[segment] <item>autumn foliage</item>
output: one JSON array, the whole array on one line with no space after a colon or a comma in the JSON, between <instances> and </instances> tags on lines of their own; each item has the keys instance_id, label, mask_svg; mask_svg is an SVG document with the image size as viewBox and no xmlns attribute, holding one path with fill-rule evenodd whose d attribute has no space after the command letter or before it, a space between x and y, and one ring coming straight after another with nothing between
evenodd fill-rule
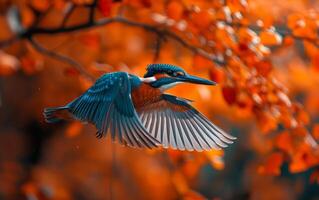
<instances>
[{"instance_id":1,"label":"autumn foliage","mask_svg":"<svg viewBox=\"0 0 319 200\"><path fill-rule=\"evenodd\" d=\"M0 2L0 77L0 110L0 199L111 199L166 199L290 199L318 197L319 169L319 35L319 2L313 1L293 0L289 1L235 0L165 0L27 0L21 1L5 0ZM142 76L148 63L168 63L181 66L190 73L213 80L219 84L215 87L185 85L174 88L170 92L195 101L194 106L225 130L238 138L235 143L226 149L197 153L163 149L143 150L125 148L117 144L111 144L109 139L96 140L94 127L77 122L71 122L49 125L43 122L42 111L44 107L62 105L78 95L90 86L96 78L105 73L116 71L125 71Z\"/></svg>"}]
</instances>

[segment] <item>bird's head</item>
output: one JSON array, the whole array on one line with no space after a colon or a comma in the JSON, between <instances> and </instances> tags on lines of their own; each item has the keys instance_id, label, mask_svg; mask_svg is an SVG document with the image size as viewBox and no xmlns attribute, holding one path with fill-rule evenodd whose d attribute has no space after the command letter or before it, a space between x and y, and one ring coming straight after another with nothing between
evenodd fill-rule
<instances>
[{"instance_id":1,"label":"bird's head","mask_svg":"<svg viewBox=\"0 0 319 200\"><path fill-rule=\"evenodd\" d=\"M147 66L147 71L146 73L142 79L143 82L145 82L149 83L152 87L159 88L163 91L181 83L191 83L198 84L211 85L215 85L216 83L212 81L208 80L198 77L187 74L183 69L177 66L172 65L168 64L151 64Z\"/></svg>"}]
</instances>

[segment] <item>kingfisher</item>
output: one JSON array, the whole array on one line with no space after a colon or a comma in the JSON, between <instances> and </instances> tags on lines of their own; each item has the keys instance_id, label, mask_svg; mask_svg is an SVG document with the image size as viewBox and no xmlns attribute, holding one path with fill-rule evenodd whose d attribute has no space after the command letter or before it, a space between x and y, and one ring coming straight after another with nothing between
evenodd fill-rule
<instances>
[{"instance_id":1,"label":"kingfisher","mask_svg":"<svg viewBox=\"0 0 319 200\"><path fill-rule=\"evenodd\" d=\"M191 100L171 95L164 92L180 83L188 83L208 85L215 85L215 82L198 77L190 75L180 67L168 64L151 64L147 67L145 75L141 77L125 72L115 72L102 75L95 83L95 84L80 96L64 106L44 109L44 116L47 123L54 123L66 118L70 118L94 124L97 129L97 138L105 137L109 131L113 141L117 141L125 146L154 148L159 146L181 150L195 151L199 151L224 148L233 142L236 138L226 133L211 122L191 105Z\"/></svg>"}]
</instances>

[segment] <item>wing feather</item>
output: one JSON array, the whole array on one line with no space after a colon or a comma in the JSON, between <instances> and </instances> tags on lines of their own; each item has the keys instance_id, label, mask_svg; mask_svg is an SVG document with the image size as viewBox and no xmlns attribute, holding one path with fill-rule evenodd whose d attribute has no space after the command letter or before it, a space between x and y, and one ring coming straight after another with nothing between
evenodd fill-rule
<instances>
[{"instance_id":1,"label":"wing feather","mask_svg":"<svg viewBox=\"0 0 319 200\"><path fill-rule=\"evenodd\" d=\"M173 123L172 126L174 129L174 136L175 136L178 149L183 150L185 150L185 145L180 134L179 133L178 126L174 117L172 114L172 111L170 111L170 118L171 118Z\"/></svg>"},{"instance_id":2,"label":"wing feather","mask_svg":"<svg viewBox=\"0 0 319 200\"><path fill-rule=\"evenodd\" d=\"M167 130L167 118L165 117L165 113L163 112L161 112L161 126L162 138L163 144L167 144L168 147L170 143L169 141L169 138Z\"/></svg>"},{"instance_id":3,"label":"wing feather","mask_svg":"<svg viewBox=\"0 0 319 200\"><path fill-rule=\"evenodd\" d=\"M219 147L217 146L216 146L214 142L210 139L202 129L200 126L200 125L197 124L189 113L186 113L186 114L189 119L191 125L203 140L204 142L207 146L205 149L206 150L213 148L217 149Z\"/></svg>"},{"instance_id":4,"label":"wing feather","mask_svg":"<svg viewBox=\"0 0 319 200\"><path fill-rule=\"evenodd\" d=\"M133 144L133 146L139 147L141 146L136 137L135 138L135 134L131 134L132 132L133 130L134 132L133 127L131 121L131 119L130 118L126 118L126 122L128 126L127 129L128 127L127 132L128 130L128 136L129 136L131 141Z\"/></svg>"},{"instance_id":5,"label":"wing feather","mask_svg":"<svg viewBox=\"0 0 319 200\"><path fill-rule=\"evenodd\" d=\"M187 150L191 151L194 150L198 151L224 148L231 144L236 138L226 133L212 123L203 115L191 106L188 101L171 95L163 94L161 100L149 104L137 109L143 124L144 124L146 129L150 132L152 136L159 140L165 148L171 147L172 148L176 148L180 150Z\"/></svg>"},{"instance_id":6,"label":"wing feather","mask_svg":"<svg viewBox=\"0 0 319 200\"><path fill-rule=\"evenodd\" d=\"M191 150L200 149L198 146L198 145L197 141L192 138L191 137L190 132L187 128L185 124L183 119L181 119L183 118L179 119L179 122L181 126L182 130L183 134L184 132L185 138L184 136L185 140L186 142L187 140L187 145L188 143L191 147L190 151Z\"/></svg>"},{"instance_id":7,"label":"wing feather","mask_svg":"<svg viewBox=\"0 0 319 200\"><path fill-rule=\"evenodd\" d=\"M196 136L195 132L196 132L193 128L188 119L184 118L186 119L183 119L183 121L187 127L190 134L193 139L194 140L195 140L197 144L196 146L196 150L198 151L202 151L204 148L204 150L208 148L205 147L205 141L203 141L201 136L199 132L198 136Z\"/></svg>"},{"instance_id":8,"label":"wing feather","mask_svg":"<svg viewBox=\"0 0 319 200\"><path fill-rule=\"evenodd\" d=\"M185 132L184 131L181 125L181 123L179 119L178 121L176 117L175 120L177 127L178 131L176 135L179 136L180 136L180 138L182 142L186 149L192 151L193 149L193 147L191 143L188 139Z\"/></svg>"},{"instance_id":9,"label":"wing feather","mask_svg":"<svg viewBox=\"0 0 319 200\"><path fill-rule=\"evenodd\" d=\"M155 138L155 134L156 126L157 117L156 113L152 113L151 116L152 114L151 118L152 120L150 125L150 129L148 130L150 130L150 134Z\"/></svg>"},{"instance_id":10,"label":"wing feather","mask_svg":"<svg viewBox=\"0 0 319 200\"><path fill-rule=\"evenodd\" d=\"M143 146L141 144L141 142L135 133L138 133L138 130L135 128L133 120L134 119L128 118L129 126L130 124L130 129L129 129L131 133L130 134L132 137L135 144L139 147Z\"/></svg>"},{"instance_id":11,"label":"wing feather","mask_svg":"<svg viewBox=\"0 0 319 200\"><path fill-rule=\"evenodd\" d=\"M203 129L205 130L207 136L211 138L218 146L224 148L228 146L220 140L217 136L213 129L212 129L205 123L201 117L197 116L194 118L203 125ZM208 134L212 132L215 134Z\"/></svg>"},{"instance_id":12,"label":"wing feather","mask_svg":"<svg viewBox=\"0 0 319 200\"><path fill-rule=\"evenodd\" d=\"M166 110L165 113L165 117L167 121L167 132L166 132L168 139L169 144L171 144L171 146L173 149L177 149L177 145L175 136L174 131L174 129L172 127L172 121L170 117L169 118L169 114L170 110Z\"/></svg>"},{"instance_id":13,"label":"wing feather","mask_svg":"<svg viewBox=\"0 0 319 200\"><path fill-rule=\"evenodd\" d=\"M110 131L112 140L118 139L121 144L137 147L150 147L148 148L156 147L159 143L156 139L152 138L144 127L134 107L131 96L131 84L129 75L125 72L116 72L103 75L102 77L97 80L95 84L79 97L65 106L57 108L46 109L44 113L48 121L54 122L55 121L54 111L67 110L76 119L93 123L97 129L97 137L101 137L106 136L107 132Z\"/></svg>"},{"instance_id":14,"label":"wing feather","mask_svg":"<svg viewBox=\"0 0 319 200\"><path fill-rule=\"evenodd\" d=\"M144 117L145 122L144 120L144 127L147 129L145 130L150 130L150 128L152 120L151 114L149 114L145 113L145 119Z\"/></svg>"},{"instance_id":15,"label":"wing feather","mask_svg":"<svg viewBox=\"0 0 319 200\"><path fill-rule=\"evenodd\" d=\"M117 126L116 128L117 124L117 117L116 119L117 115L117 112L114 112L112 108L111 116L112 114L111 118L114 120L112 120L110 125L111 127L111 137L114 142L116 134L117 130Z\"/></svg>"},{"instance_id":16,"label":"wing feather","mask_svg":"<svg viewBox=\"0 0 319 200\"><path fill-rule=\"evenodd\" d=\"M123 138L123 127L122 120L120 120L120 118L118 114L116 114L116 124L118 132L117 136L120 143L122 144L124 143Z\"/></svg>"},{"instance_id":17,"label":"wing feather","mask_svg":"<svg viewBox=\"0 0 319 200\"><path fill-rule=\"evenodd\" d=\"M126 118L124 118L123 121L123 126L125 133L126 142L127 142L129 146L134 146L135 144L133 143L133 139L131 137L133 136L131 136L129 131L129 127L128 127L129 125Z\"/></svg>"},{"instance_id":18,"label":"wing feather","mask_svg":"<svg viewBox=\"0 0 319 200\"><path fill-rule=\"evenodd\" d=\"M142 129L139 125L138 127L138 122L135 118L134 120L134 124L135 128L141 133L138 135L141 135L140 140L150 148L153 146L151 146L152 144L153 143L157 140L152 140L152 137L149 136L148 133L142 133L145 132L145 129Z\"/></svg>"}]
</instances>

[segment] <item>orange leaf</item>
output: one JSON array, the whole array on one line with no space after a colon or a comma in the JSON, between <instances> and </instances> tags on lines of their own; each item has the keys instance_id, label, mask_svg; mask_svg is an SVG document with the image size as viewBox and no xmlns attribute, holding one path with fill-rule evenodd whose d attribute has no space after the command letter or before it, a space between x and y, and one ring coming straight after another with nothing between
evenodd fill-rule
<instances>
[{"instance_id":1,"label":"orange leaf","mask_svg":"<svg viewBox=\"0 0 319 200\"><path fill-rule=\"evenodd\" d=\"M239 93L237 96L237 102L236 102L238 106L238 107L243 108L245 108L249 110L253 107L253 102L250 96L245 93L241 92L243 93Z\"/></svg>"},{"instance_id":2,"label":"orange leaf","mask_svg":"<svg viewBox=\"0 0 319 200\"><path fill-rule=\"evenodd\" d=\"M236 48L237 43L236 42L235 38L233 37L232 32L233 29L230 27L226 27L228 28L218 28L216 31L216 39L220 40L222 44L231 48Z\"/></svg>"},{"instance_id":3,"label":"orange leaf","mask_svg":"<svg viewBox=\"0 0 319 200\"><path fill-rule=\"evenodd\" d=\"M288 27L292 30L293 34L294 35L300 37L305 37L313 39L316 39L317 35L316 30L317 26L315 21L310 19L308 19L304 16L300 14L293 14L288 17Z\"/></svg>"},{"instance_id":4,"label":"orange leaf","mask_svg":"<svg viewBox=\"0 0 319 200\"><path fill-rule=\"evenodd\" d=\"M55 9L62 11L64 9L68 2L67 2L63 0L55 0L53 3Z\"/></svg>"},{"instance_id":5,"label":"orange leaf","mask_svg":"<svg viewBox=\"0 0 319 200\"><path fill-rule=\"evenodd\" d=\"M99 0L98 3L98 7L103 16L107 17L108 16L112 13L111 12L112 0Z\"/></svg>"},{"instance_id":6,"label":"orange leaf","mask_svg":"<svg viewBox=\"0 0 319 200\"><path fill-rule=\"evenodd\" d=\"M261 32L259 38L260 36L261 43L265 45L280 45L282 42L282 37L277 33L276 32L267 30L268 31L263 31Z\"/></svg>"},{"instance_id":7,"label":"orange leaf","mask_svg":"<svg viewBox=\"0 0 319 200\"><path fill-rule=\"evenodd\" d=\"M277 127L277 123L278 123L275 117L270 114L271 113L266 112L266 113L263 112L259 114L258 113L257 118L259 127L264 134L269 133L271 131L276 129Z\"/></svg>"},{"instance_id":8,"label":"orange leaf","mask_svg":"<svg viewBox=\"0 0 319 200\"><path fill-rule=\"evenodd\" d=\"M237 96L237 89L234 87L228 86L226 86L222 88L222 93L225 101L230 105L234 104L236 102Z\"/></svg>"},{"instance_id":9,"label":"orange leaf","mask_svg":"<svg viewBox=\"0 0 319 200\"><path fill-rule=\"evenodd\" d=\"M283 44L287 46L290 46L294 44L294 38L290 36L286 36L285 38L284 36Z\"/></svg>"},{"instance_id":10,"label":"orange leaf","mask_svg":"<svg viewBox=\"0 0 319 200\"><path fill-rule=\"evenodd\" d=\"M289 166L289 168L290 172L295 173L297 173L302 172L319 163L319 161L318 157L314 155L312 150L310 146L306 144L302 144L297 150L295 154L293 154L292 161Z\"/></svg>"},{"instance_id":11,"label":"orange leaf","mask_svg":"<svg viewBox=\"0 0 319 200\"><path fill-rule=\"evenodd\" d=\"M280 117L280 121L284 126L286 128L291 128L295 127L295 126L297 123L295 119L293 118L292 117L289 113L282 112Z\"/></svg>"},{"instance_id":12,"label":"orange leaf","mask_svg":"<svg viewBox=\"0 0 319 200\"><path fill-rule=\"evenodd\" d=\"M207 12L209 11L201 11L197 13L193 13L192 18L194 23L198 28L203 29L207 28L210 24L211 22L211 18L212 16Z\"/></svg>"},{"instance_id":13,"label":"orange leaf","mask_svg":"<svg viewBox=\"0 0 319 200\"><path fill-rule=\"evenodd\" d=\"M304 137L308 134L308 130L304 127L297 127L293 129L292 130L292 134L293 134L298 137Z\"/></svg>"},{"instance_id":14,"label":"orange leaf","mask_svg":"<svg viewBox=\"0 0 319 200\"><path fill-rule=\"evenodd\" d=\"M305 171L311 167L315 166L315 165L319 164L319 160L318 156L314 154L312 147L310 146L306 143L302 143L296 150L292 157L292 161L289 166L289 168L290 172L295 173L297 173Z\"/></svg>"},{"instance_id":15,"label":"orange leaf","mask_svg":"<svg viewBox=\"0 0 319 200\"><path fill-rule=\"evenodd\" d=\"M288 131L284 131L280 133L276 138L275 143L276 147L290 154L291 153L293 152L293 145L291 136Z\"/></svg>"},{"instance_id":16,"label":"orange leaf","mask_svg":"<svg viewBox=\"0 0 319 200\"><path fill-rule=\"evenodd\" d=\"M280 169L283 163L284 159L284 158L283 154L279 152L274 152L276 153L272 153L267 159L264 165L263 165L258 168L258 172L262 174L268 175L272 175L276 176L280 175L281 171L281 169Z\"/></svg>"},{"instance_id":17,"label":"orange leaf","mask_svg":"<svg viewBox=\"0 0 319 200\"><path fill-rule=\"evenodd\" d=\"M179 20L182 19L183 15L184 9L183 5L180 2L176 1L172 1L168 4L167 9L167 11L166 11L169 18L171 18L175 20Z\"/></svg>"},{"instance_id":18,"label":"orange leaf","mask_svg":"<svg viewBox=\"0 0 319 200\"><path fill-rule=\"evenodd\" d=\"M272 66L270 62L264 60L259 62L256 65L256 69L259 74L263 76L267 76L271 71L272 70Z\"/></svg>"},{"instance_id":19,"label":"orange leaf","mask_svg":"<svg viewBox=\"0 0 319 200\"><path fill-rule=\"evenodd\" d=\"M243 45L244 46L240 49L243 50L242 48L247 48L248 48L248 44L257 39L259 39L259 38L256 33L252 30L248 28L240 28L238 32L237 32L239 39L239 44ZM245 47L244 47L245 44L247 46Z\"/></svg>"},{"instance_id":20,"label":"orange leaf","mask_svg":"<svg viewBox=\"0 0 319 200\"><path fill-rule=\"evenodd\" d=\"M297 115L297 119L298 123L302 124L303 125L308 125L310 121L310 117L308 113L306 111L302 110L300 110Z\"/></svg>"},{"instance_id":21,"label":"orange leaf","mask_svg":"<svg viewBox=\"0 0 319 200\"><path fill-rule=\"evenodd\" d=\"M44 12L50 7L50 1L48 0L31 0L31 4L33 8L37 10L37 11Z\"/></svg>"},{"instance_id":22,"label":"orange leaf","mask_svg":"<svg viewBox=\"0 0 319 200\"><path fill-rule=\"evenodd\" d=\"M35 19L34 13L32 11L29 7L22 7L20 12L21 16L21 20L23 27L28 28L26 27L30 27L33 23Z\"/></svg>"},{"instance_id":23,"label":"orange leaf","mask_svg":"<svg viewBox=\"0 0 319 200\"><path fill-rule=\"evenodd\" d=\"M216 13L216 15L215 13L217 19L223 21L232 22L232 20L231 13L232 15L230 8L228 6L224 6L222 9L218 9Z\"/></svg>"},{"instance_id":24,"label":"orange leaf","mask_svg":"<svg viewBox=\"0 0 319 200\"><path fill-rule=\"evenodd\" d=\"M290 29L293 29L297 26L298 22L299 21L304 19L304 18L301 14L297 13L295 13L288 16L287 24Z\"/></svg>"}]
</instances>

